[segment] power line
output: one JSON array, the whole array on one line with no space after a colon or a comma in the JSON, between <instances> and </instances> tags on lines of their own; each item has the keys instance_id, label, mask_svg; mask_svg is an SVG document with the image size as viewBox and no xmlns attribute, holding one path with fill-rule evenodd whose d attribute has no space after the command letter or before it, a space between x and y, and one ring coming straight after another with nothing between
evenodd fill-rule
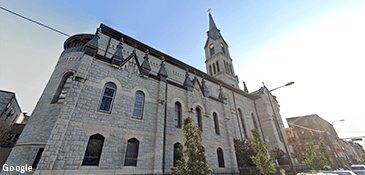
<instances>
[{"instance_id":1,"label":"power line","mask_svg":"<svg viewBox=\"0 0 365 175\"><path fill-rule=\"evenodd\" d=\"M69 37L71 36L67 34L58 30L53 28L41 23L26 17L14 12L9 10L5 8L0 6L0 9L4 10L15 15L27 20L42 26L49 29L61 34L66 36Z\"/></svg>"}]
</instances>

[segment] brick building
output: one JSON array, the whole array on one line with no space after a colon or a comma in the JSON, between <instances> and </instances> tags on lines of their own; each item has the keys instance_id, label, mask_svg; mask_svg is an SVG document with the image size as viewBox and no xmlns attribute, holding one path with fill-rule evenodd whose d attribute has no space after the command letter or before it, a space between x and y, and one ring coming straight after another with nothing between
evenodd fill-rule
<instances>
[{"instance_id":1,"label":"brick building","mask_svg":"<svg viewBox=\"0 0 365 175\"><path fill-rule=\"evenodd\" d=\"M1 90L0 91L0 129L5 129L5 130L15 123L18 118L22 113L22 112L16 98L15 93L7 91Z\"/></svg>"},{"instance_id":2,"label":"brick building","mask_svg":"<svg viewBox=\"0 0 365 175\"><path fill-rule=\"evenodd\" d=\"M313 115L311 115L296 117L288 118L286 119L288 123L289 127L285 129L289 146L293 148L294 152L293 158L297 160L299 163L303 163L306 157L306 143L313 142L318 152L320 153L319 144L321 140L327 145L330 152L332 154L336 157L335 162L335 166L339 167L343 167L347 164L345 152L342 147L342 142L339 138L332 124L323 119L314 113Z\"/></svg>"},{"instance_id":3,"label":"brick building","mask_svg":"<svg viewBox=\"0 0 365 175\"><path fill-rule=\"evenodd\" d=\"M206 57L200 60L206 63L206 73L182 62L109 27L101 24L95 35L91 34L80 34L72 36L65 41L64 49L46 86L16 146L11 153L6 163L10 165L33 165L37 173L65 173L78 174L87 172L114 174L147 174L169 172L177 158L176 149L180 144L184 144L182 126L182 121L190 115L195 118L196 122L202 130L202 143L206 153L208 163L216 173L238 173L233 139L245 139L252 136L250 129L257 128L269 141L268 149L280 148L285 151L286 141L284 127L279 111L278 103L265 87L249 94L246 85L243 91L238 86L239 82L234 70L233 61L230 56L228 44L223 38L210 13L209 15L209 27L207 40L204 48Z\"/></svg>"}]
</instances>

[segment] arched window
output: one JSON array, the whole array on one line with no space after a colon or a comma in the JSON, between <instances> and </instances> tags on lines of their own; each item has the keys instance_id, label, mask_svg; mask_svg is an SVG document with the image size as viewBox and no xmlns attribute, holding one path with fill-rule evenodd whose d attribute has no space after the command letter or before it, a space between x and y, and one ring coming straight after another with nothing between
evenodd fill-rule
<instances>
[{"instance_id":1,"label":"arched window","mask_svg":"<svg viewBox=\"0 0 365 175\"><path fill-rule=\"evenodd\" d=\"M175 143L174 146L174 150L173 157L174 155L173 160L173 166L176 167L177 165L177 160L181 160L181 155L178 151L179 147L181 147L183 146L179 143Z\"/></svg>"},{"instance_id":2,"label":"arched window","mask_svg":"<svg viewBox=\"0 0 365 175\"><path fill-rule=\"evenodd\" d=\"M220 44L221 46L222 51L225 55L225 49L223 44L222 43Z\"/></svg>"},{"instance_id":3,"label":"arched window","mask_svg":"<svg viewBox=\"0 0 365 175\"><path fill-rule=\"evenodd\" d=\"M238 109L239 117L241 118L242 122L242 126L244 134L246 139L248 138L246 130L244 117L243 117L241 109Z\"/></svg>"},{"instance_id":4,"label":"arched window","mask_svg":"<svg viewBox=\"0 0 365 175\"><path fill-rule=\"evenodd\" d=\"M220 132L219 127L219 122L217 114L216 114L214 111L213 116L215 128L216 135L217 133L219 136Z\"/></svg>"},{"instance_id":5,"label":"arched window","mask_svg":"<svg viewBox=\"0 0 365 175\"><path fill-rule=\"evenodd\" d=\"M90 136L87 147L82 164L83 165L87 165L98 166L102 150L104 139L104 137L103 136L99 134L95 134L95 135Z\"/></svg>"},{"instance_id":6,"label":"arched window","mask_svg":"<svg viewBox=\"0 0 365 175\"><path fill-rule=\"evenodd\" d=\"M258 128L257 124L256 119L253 113L251 113L252 118L255 129L259 129Z\"/></svg>"},{"instance_id":7,"label":"arched window","mask_svg":"<svg viewBox=\"0 0 365 175\"><path fill-rule=\"evenodd\" d=\"M210 64L209 66L209 72L211 76L212 74L212 68Z\"/></svg>"},{"instance_id":8,"label":"arched window","mask_svg":"<svg viewBox=\"0 0 365 175\"><path fill-rule=\"evenodd\" d=\"M225 167L224 161L223 150L220 148L217 149L218 163L219 167Z\"/></svg>"},{"instance_id":9,"label":"arched window","mask_svg":"<svg viewBox=\"0 0 365 175\"><path fill-rule=\"evenodd\" d=\"M181 112L182 112L181 109L181 104L178 102L176 102L175 105L175 118L174 116L175 122L175 126L177 127L181 127L181 119L182 121Z\"/></svg>"},{"instance_id":10,"label":"arched window","mask_svg":"<svg viewBox=\"0 0 365 175\"><path fill-rule=\"evenodd\" d=\"M116 89L116 85L112 83L106 83L104 87L103 96L99 107L99 111L106 112L110 113L111 111L112 105L114 100Z\"/></svg>"},{"instance_id":11,"label":"arched window","mask_svg":"<svg viewBox=\"0 0 365 175\"><path fill-rule=\"evenodd\" d=\"M228 74L229 72L229 70L227 66L227 62L224 61L225 69Z\"/></svg>"},{"instance_id":12,"label":"arched window","mask_svg":"<svg viewBox=\"0 0 365 175\"><path fill-rule=\"evenodd\" d=\"M219 62L217 60L216 62L217 68L217 72L220 72Z\"/></svg>"},{"instance_id":13,"label":"arched window","mask_svg":"<svg viewBox=\"0 0 365 175\"><path fill-rule=\"evenodd\" d=\"M229 64L231 73L234 74L233 69L231 64Z\"/></svg>"},{"instance_id":14,"label":"arched window","mask_svg":"<svg viewBox=\"0 0 365 175\"><path fill-rule=\"evenodd\" d=\"M210 47L210 55L213 56L214 54L214 45L212 44L208 47Z\"/></svg>"},{"instance_id":15,"label":"arched window","mask_svg":"<svg viewBox=\"0 0 365 175\"><path fill-rule=\"evenodd\" d=\"M53 98L51 102L51 104L56 103L63 103L66 97L72 82L72 76L75 74L71 72L67 72L63 77L59 85Z\"/></svg>"},{"instance_id":16,"label":"arched window","mask_svg":"<svg viewBox=\"0 0 365 175\"><path fill-rule=\"evenodd\" d=\"M196 112L194 124L197 124L200 128L202 131L202 117L200 108L197 107L196 110Z\"/></svg>"},{"instance_id":17,"label":"arched window","mask_svg":"<svg viewBox=\"0 0 365 175\"><path fill-rule=\"evenodd\" d=\"M144 93L141 91L137 91L135 95L135 101L133 111L133 117L135 118L142 119L143 114L144 100Z\"/></svg>"},{"instance_id":18,"label":"arched window","mask_svg":"<svg viewBox=\"0 0 365 175\"><path fill-rule=\"evenodd\" d=\"M137 166L138 151L139 147L139 141L137 139L133 138L128 140L127 149L126 153L124 166Z\"/></svg>"},{"instance_id":19,"label":"arched window","mask_svg":"<svg viewBox=\"0 0 365 175\"><path fill-rule=\"evenodd\" d=\"M214 74L216 74L216 67L214 62L213 65Z\"/></svg>"}]
</instances>

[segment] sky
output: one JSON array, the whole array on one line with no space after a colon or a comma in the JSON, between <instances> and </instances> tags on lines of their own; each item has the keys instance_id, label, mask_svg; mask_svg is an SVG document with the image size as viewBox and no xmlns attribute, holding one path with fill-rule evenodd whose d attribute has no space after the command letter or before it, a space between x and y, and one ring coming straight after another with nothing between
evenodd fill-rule
<instances>
[{"instance_id":1,"label":"sky","mask_svg":"<svg viewBox=\"0 0 365 175\"><path fill-rule=\"evenodd\" d=\"M365 56L365 5L364 0L345 1L341 0L282 0L268 1L244 0L220 1L216 0L204 1L151 0L131 1L121 0L117 1L107 0L101 1L91 0L87 1L59 0L52 1L44 0L21 1L17 0L8 1L0 0L0 6L61 31L69 35L84 33L94 34L101 23L129 36L205 72L205 64L204 45L207 39L208 21L207 11L210 7L213 18L223 37L228 44L235 71L239 78L241 88L244 80L250 92L258 90L264 83L268 89L273 89L294 80L294 85L281 88L271 93L276 96L280 106L280 112L283 119L293 117L316 114L331 123L341 119L346 121L332 123L340 138L365 136L365 115L363 111L365 104L364 60ZM63 49L63 43L68 37L23 19L0 9L0 89L15 92L22 110L31 114L50 76Z\"/></svg>"}]
</instances>

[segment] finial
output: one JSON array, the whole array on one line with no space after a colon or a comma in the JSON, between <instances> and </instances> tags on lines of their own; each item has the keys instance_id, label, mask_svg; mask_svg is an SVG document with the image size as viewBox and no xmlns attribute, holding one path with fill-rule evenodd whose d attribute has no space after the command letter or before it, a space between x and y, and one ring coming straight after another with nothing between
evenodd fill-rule
<instances>
[{"instance_id":1,"label":"finial","mask_svg":"<svg viewBox=\"0 0 365 175\"><path fill-rule=\"evenodd\" d=\"M187 68L189 67L186 67L186 71L187 73L189 69Z\"/></svg>"},{"instance_id":2,"label":"finial","mask_svg":"<svg viewBox=\"0 0 365 175\"><path fill-rule=\"evenodd\" d=\"M119 43L124 43L124 38L122 36L119 41L121 42Z\"/></svg>"},{"instance_id":3,"label":"finial","mask_svg":"<svg viewBox=\"0 0 365 175\"><path fill-rule=\"evenodd\" d=\"M162 63L163 62L165 61L165 57L163 55L161 59L162 59Z\"/></svg>"},{"instance_id":4,"label":"finial","mask_svg":"<svg viewBox=\"0 0 365 175\"><path fill-rule=\"evenodd\" d=\"M147 49L146 52L146 54L149 54L149 49Z\"/></svg>"},{"instance_id":5,"label":"finial","mask_svg":"<svg viewBox=\"0 0 365 175\"><path fill-rule=\"evenodd\" d=\"M210 8L206 11L210 14L211 14L210 10L212 9Z\"/></svg>"}]
</instances>

